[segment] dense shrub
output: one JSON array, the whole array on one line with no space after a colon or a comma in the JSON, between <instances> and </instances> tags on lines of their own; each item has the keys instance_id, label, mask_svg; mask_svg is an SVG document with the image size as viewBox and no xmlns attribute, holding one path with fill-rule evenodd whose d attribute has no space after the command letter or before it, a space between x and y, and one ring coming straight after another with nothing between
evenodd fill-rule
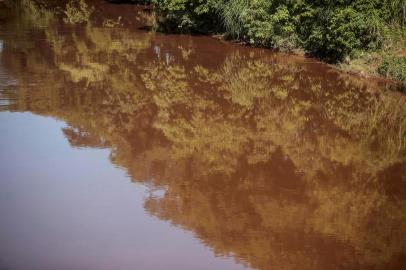
<instances>
[{"instance_id":1,"label":"dense shrub","mask_svg":"<svg viewBox=\"0 0 406 270\"><path fill-rule=\"evenodd\" d=\"M250 4L240 13L239 19L241 22L242 27L240 27L242 32L238 35L252 44L290 50L297 46L297 39L295 21L286 5L275 5L271 2L273 1L262 0L258 1L254 1ZM227 12L222 13L223 18L227 18ZM230 29L225 23L226 29ZM235 0L232 2L239 1L243 1L241 0ZM225 19L223 20L226 22L229 20ZM225 12L228 9L224 9Z\"/></svg>"},{"instance_id":2,"label":"dense shrub","mask_svg":"<svg viewBox=\"0 0 406 270\"><path fill-rule=\"evenodd\" d=\"M222 5L224 1L220 0L151 0L151 2L157 6L159 14L165 18L164 22L160 24L166 31L185 32L211 32L217 30L220 25L217 13L220 5Z\"/></svg>"},{"instance_id":3,"label":"dense shrub","mask_svg":"<svg viewBox=\"0 0 406 270\"><path fill-rule=\"evenodd\" d=\"M306 10L302 15L301 26L302 24L301 36L304 48L309 52L334 61L340 61L349 56L355 51L359 50L374 49L381 46L383 37L385 31L384 12L383 5L381 0L359 0L351 1L347 0L329 1L313 1L313 4L308 0Z\"/></svg>"},{"instance_id":4,"label":"dense shrub","mask_svg":"<svg viewBox=\"0 0 406 270\"><path fill-rule=\"evenodd\" d=\"M310 31L304 38L304 46L308 51L333 60L342 60L344 57L349 55L354 50L365 46L370 41L363 42L362 38L366 35L368 28L365 18L362 14L350 7L346 7L331 11L322 9L315 13L315 15L309 25Z\"/></svg>"}]
</instances>

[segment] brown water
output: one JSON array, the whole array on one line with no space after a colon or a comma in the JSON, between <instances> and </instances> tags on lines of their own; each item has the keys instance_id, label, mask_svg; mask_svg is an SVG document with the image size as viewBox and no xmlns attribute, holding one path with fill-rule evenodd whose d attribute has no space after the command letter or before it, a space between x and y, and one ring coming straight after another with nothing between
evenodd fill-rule
<instances>
[{"instance_id":1,"label":"brown water","mask_svg":"<svg viewBox=\"0 0 406 270\"><path fill-rule=\"evenodd\" d=\"M163 35L142 30L149 18L141 7L94 2L96 10L88 24L73 26L64 22L62 16L28 3L24 8L9 8L0 3L0 269L74 269L234 269L397 270L406 269L406 96L386 90L391 86L379 81L349 76L310 59L240 46L201 36Z\"/></svg>"}]
</instances>

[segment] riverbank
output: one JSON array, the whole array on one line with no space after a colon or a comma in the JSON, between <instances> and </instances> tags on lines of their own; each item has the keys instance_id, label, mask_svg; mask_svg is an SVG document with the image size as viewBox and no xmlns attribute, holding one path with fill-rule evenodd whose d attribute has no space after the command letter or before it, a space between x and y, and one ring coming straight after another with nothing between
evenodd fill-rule
<instances>
[{"instance_id":1,"label":"riverbank","mask_svg":"<svg viewBox=\"0 0 406 270\"><path fill-rule=\"evenodd\" d=\"M338 63L329 63L323 59L309 55L302 49L295 49L286 53L303 57L319 61L333 68L348 74L358 76L364 78L369 78L388 82L393 84L398 91L405 92L405 83L387 74L380 73L379 70L385 60L391 57L402 58L406 56L406 46L402 50L401 42L396 43L396 49L392 49L387 52L365 52L353 59L346 59L346 61ZM210 34L209 36L215 39L238 44L242 46L247 46L252 47L252 45L241 40L235 40L227 39L224 34ZM276 50L271 48L266 48L270 50ZM403 40L404 44L406 44L406 40Z\"/></svg>"},{"instance_id":2,"label":"riverbank","mask_svg":"<svg viewBox=\"0 0 406 270\"><path fill-rule=\"evenodd\" d=\"M343 62L333 65L343 71L352 74L358 75L364 77L370 77L379 78L391 81L397 85L400 91L406 91L406 48L399 45L387 51L371 52L364 52L358 56L345 62ZM406 44L404 40L402 44Z\"/></svg>"},{"instance_id":3,"label":"riverbank","mask_svg":"<svg viewBox=\"0 0 406 270\"><path fill-rule=\"evenodd\" d=\"M203 2L197 2L189 0L180 1L166 0L153 0L154 11L157 15L159 31L174 33L194 33L220 36L252 46L270 48L280 51L294 53L303 51L308 56L319 59L344 71L364 76L373 76L393 80L406 87L406 57L400 53L406 51L405 33L406 19L406 1L369 1L357 0L349 2L343 1L331 3L308 1L291 1L287 3L276 1L268 1L218 0Z\"/></svg>"},{"instance_id":4,"label":"riverbank","mask_svg":"<svg viewBox=\"0 0 406 270\"><path fill-rule=\"evenodd\" d=\"M398 85L401 90L406 90L406 19L398 11L406 8L406 4L398 3L396 7L385 0L380 4L374 2L367 5L360 0L354 1L350 4L315 4L308 1L293 1L289 4L279 4L274 1L259 1L255 3L238 0L227 1L219 0L198 3L188 0L182 1L182 4L172 0L163 1L157 0L150 1L108 1L114 3L131 3L137 5L141 3L150 3L146 7L148 25L145 29L159 32L207 35L219 39L254 47L268 48L272 50L301 55L318 60L347 73L365 77L372 77L391 81ZM65 13L69 23L78 24L87 22L90 16L98 16L94 9L101 2L90 0L70 0L65 3L67 9ZM112 26L123 22L108 20L105 24ZM126 16L120 12L120 19ZM49 6L50 2L45 3Z\"/></svg>"},{"instance_id":5,"label":"riverbank","mask_svg":"<svg viewBox=\"0 0 406 270\"><path fill-rule=\"evenodd\" d=\"M366 78L371 78L389 82L394 84L396 89L402 92L406 92L406 81L403 73L406 72L406 68L401 70L397 70L400 75L394 76L384 68L385 64L385 61L390 65L392 61L406 61L406 39L397 44L396 46L388 51L363 52L353 58L347 58L345 61L336 63L330 63L324 59L307 54L303 49L295 49L288 52L288 53L320 61L328 65L345 73ZM232 40L226 39L224 35L209 35L215 39L219 39L227 42L231 42L239 44L242 46L252 46L252 45L241 40ZM402 42L405 46L402 48ZM273 50L273 48L269 48L268 49Z\"/></svg>"}]
</instances>

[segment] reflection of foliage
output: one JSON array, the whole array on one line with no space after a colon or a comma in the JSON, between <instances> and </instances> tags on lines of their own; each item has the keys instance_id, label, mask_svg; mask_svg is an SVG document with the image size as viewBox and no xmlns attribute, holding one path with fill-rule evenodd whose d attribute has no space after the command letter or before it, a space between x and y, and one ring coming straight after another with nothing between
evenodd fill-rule
<instances>
[{"instance_id":1,"label":"reflection of foliage","mask_svg":"<svg viewBox=\"0 0 406 270\"><path fill-rule=\"evenodd\" d=\"M19 43L23 40L27 30L29 29L35 31L36 34L40 28L45 27L49 25L55 21L56 15L57 12L47 9L43 5L39 5L36 1L30 0L21 0L17 1L13 0L4 0L0 2L0 14L1 26L9 25L13 25L19 29L20 31L13 33L18 37ZM12 46L14 44L9 44Z\"/></svg>"},{"instance_id":2,"label":"reflection of foliage","mask_svg":"<svg viewBox=\"0 0 406 270\"><path fill-rule=\"evenodd\" d=\"M63 12L65 13L67 17L65 20L68 23L74 24L88 22L90 17L94 10L94 7L89 7L86 2L85 0L70 0L68 4L66 6L66 10Z\"/></svg>"},{"instance_id":3,"label":"reflection of foliage","mask_svg":"<svg viewBox=\"0 0 406 270\"><path fill-rule=\"evenodd\" d=\"M63 128L63 132L65 136L68 140L70 144L75 146L76 147L89 147L89 146L97 148L105 146L105 142L98 137L92 137L95 135L89 132L79 130L81 129L67 128Z\"/></svg>"},{"instance_id":4,"label":"reflection of foliage","mask_svg":"<svg viewBox=\"0 0 406 270\"><path fill-rule=\"evenodd\" d=\"M58 27L53 24L44 29L52 61L39 63L36 59L43 58L43 50L27 54L26 67L22 68L19 54L11 51L12 58L5 60L11 70L18 74L20 83L15 102L9 108L62 118L70 126L63 131L71 145L79 147L111 147L111 162L128 170L134 180L167 188L163 198L152 197L146 200L145 207L150 213L192 231L218 254L231 255L253 267L261 269L366 269L382 269L394 262L406 252L406 192L392 187L405 182L406 146L405 97L391 93L373 93L373 86L344 75L295 61L285 56L238 52L225 55L218 65L207 65L198 55L198 45L183 47L164 42L158 43L150 33L103 28L91 22L85 27L71 29L61 37ZM28 94L32 80L41 82ZM160 56L169 51L167 59ZM155 44L154 55L150 47ZM14 45L23 47L26 43Z\"/></svg>"}]
</instances>

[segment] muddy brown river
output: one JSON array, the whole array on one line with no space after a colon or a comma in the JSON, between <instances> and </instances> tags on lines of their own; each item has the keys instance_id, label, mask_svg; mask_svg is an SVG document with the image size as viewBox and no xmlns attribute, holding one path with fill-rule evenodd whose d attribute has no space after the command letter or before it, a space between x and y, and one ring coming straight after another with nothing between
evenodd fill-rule
<instances>
[{"instance_id":1,"label":"muddy brown river","mask_svg":"<svg viewBox=\"0 0 406 270\"><path fill-rule=\"evenodd\" d=\"M287 270L406 270L406 95L392 90L395 86L381 80L347 75L312 59L243 46L204 36L168 35L149 31L153 15L144 7L100 1L88 1L95 9L87 23L71 24L66 19L63 5L49 7L22 0L20 4L0 1L0 270L161 270L232 270L236 269Z\"/></svg>"}]
</instances>

